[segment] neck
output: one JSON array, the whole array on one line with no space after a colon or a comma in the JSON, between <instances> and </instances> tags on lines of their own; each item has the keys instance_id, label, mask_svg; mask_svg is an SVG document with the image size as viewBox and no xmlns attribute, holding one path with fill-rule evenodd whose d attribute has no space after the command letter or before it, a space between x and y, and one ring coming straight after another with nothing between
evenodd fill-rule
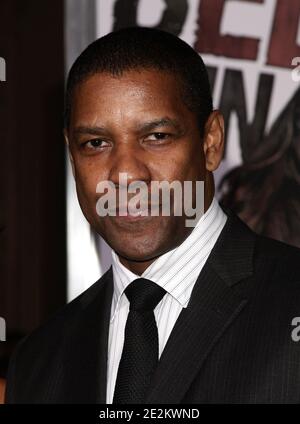
<instances>
[{"instance_id":1,"label":"neck","mask_svg":"<svg viewBox=\"0 0 300 424\"><path fill-rule=\"evenodd\" d=\"M145 261L138 261L140 262L130 260L119 256L119 259L122 264L128 269L135 274L140 276L141 275L142 275L145 270L158 258L156 256L155 258Z\"/></svg>"}]
</instances>

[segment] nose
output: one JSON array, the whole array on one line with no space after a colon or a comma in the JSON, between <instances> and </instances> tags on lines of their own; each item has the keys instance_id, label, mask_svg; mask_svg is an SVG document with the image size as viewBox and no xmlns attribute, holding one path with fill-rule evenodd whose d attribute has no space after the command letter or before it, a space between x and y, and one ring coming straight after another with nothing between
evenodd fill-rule
<instances>
[{"instance_id":1,"label":"nose","mask_svg":"<svg viewBox=\"0 0 300 424\"><path fill-rule=\"evenodd\" d=\"M111 157L111 164L109 178L118 188L121 180L119 178L121 173L126 174L128 186L131 182L142 181L148 185L151 180L151 174L147 162L145 155L146 152L142 152L140 148L136 145L132 145L125 143L127 144L120 145L114 148Z\"/></svg>"}]
</instances>

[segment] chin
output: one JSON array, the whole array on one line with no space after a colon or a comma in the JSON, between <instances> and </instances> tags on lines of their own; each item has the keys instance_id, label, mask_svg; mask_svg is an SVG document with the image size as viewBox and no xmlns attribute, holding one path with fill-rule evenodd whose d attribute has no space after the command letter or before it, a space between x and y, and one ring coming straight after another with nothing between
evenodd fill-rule
<instances>
[{"instance_id":1,"label":"chin","mask_svg":"<svg viewBox=\"0 0 300 424\"><path fill-rule=\"evenodd\" d=\"M102 221L100 225L94 227L97 232L116 253L125 259L132 261L140 262L152 260L173 249L185 238L178 229L176 220L172 221L167 217L158 217L156 218L130 223L121 223L117 222L113 219L107 219Z\"/></svg>"},{"instance_id":2,"label":"chin","mask_svg":"<svg viewBox=\"0 0 300 424\"><path fill-rule=\"evenodd\" d=\"M150 240L150 247L148 242L142 243L126 243L125 247L117 245L110 244L113 250L115 250L117 254L125 259L138 262L142 262L154 259L162 254L162 250L160 246L153 246L153 242L152 244Z\"/></svg>"}]
</instances>

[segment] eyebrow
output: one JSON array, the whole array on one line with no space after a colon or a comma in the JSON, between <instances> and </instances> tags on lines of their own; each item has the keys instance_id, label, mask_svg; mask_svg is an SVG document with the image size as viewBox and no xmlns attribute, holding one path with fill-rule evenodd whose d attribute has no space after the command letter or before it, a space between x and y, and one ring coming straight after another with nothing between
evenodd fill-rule
<instances>
[{"instance_id":1,"label":"eyebrow","mask_svg":"<svg viewBox=\"0 0 300 424\"><path fill-rule=\"evenodd\" d=\"M138 131L150 131L156 128L161 127L170 126L174 127L177 131L182 131L182 127L176 119L173 119L166 117L163 118L142 123L138 127ZM91 126L93 127L81 125L74 129L74 134L77 135L87 134L96 135L102 134L108 130L104 127L100 126Z\"/></svg>"},{"instance_id":2,"label":"eyebrow","mask_svg":"<svg viewBox=\"0 0 300 424\"><path fill-rule=\"evenodd\" d=\"M104 127L98 126L92 126L94 127L86 126L77 126L79 127L75 127L74 132L75 135L86 134L98 135L104 132L106 132L106 130Z\"/></svg>"},{"instance_id":3,"label":"eyebrow","mask_svg":"<svg viewBox=\"0 0 300 424\"><path fill-rule=\"evenodd\" d=\"M166 117L160 119L147 122L144 123L139 126L139 130L148 131L154 130L155 128L160 127L171 126L178 130L182 130L182 128L178 121L175 119L173 119Z\"/></svg>"}]
</instances>

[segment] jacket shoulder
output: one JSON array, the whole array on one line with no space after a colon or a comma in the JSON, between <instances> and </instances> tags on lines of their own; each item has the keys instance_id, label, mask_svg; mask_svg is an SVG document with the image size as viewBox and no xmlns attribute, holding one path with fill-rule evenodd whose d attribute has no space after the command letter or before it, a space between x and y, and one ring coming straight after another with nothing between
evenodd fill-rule
<instances>
[{"instance_id":1,"label":"jacket shoulder","mask_svg":"<svg viewBox=\"0 0 300 424\"><path fill-rule=\"evenodd\" d=\"M63 334L62 329L66 327L79 317L84 311L100 294L112 277L111 268L106 273L88 288L73 300L62 307L46 320L47 321L27 336L20 342L20 346L24 346L35 339L47 337L48 333L52 336Z\"/></svg>"},{"instance_id":2,"label":"jacket shoulder","mask_svg":"<svg viewBox=\"0 0 300 424\"><path fill-rule=\"evenodd\" d=\"M90 312L98 309L98 305L105 297L105 293L109 294L112 287L112 272L110 268L102 277L86 290L72 301L61 308L42 325L20 341L13 353L9 365L7 377L6 402L10 403L15 401L17 392L22 385L22 381L35 380L37 373L41 374L46 373L45 364L49 367L58 367L58 359L64 350L73 340L74 336L89 316Z\"/></svg>"}]
</instances>

